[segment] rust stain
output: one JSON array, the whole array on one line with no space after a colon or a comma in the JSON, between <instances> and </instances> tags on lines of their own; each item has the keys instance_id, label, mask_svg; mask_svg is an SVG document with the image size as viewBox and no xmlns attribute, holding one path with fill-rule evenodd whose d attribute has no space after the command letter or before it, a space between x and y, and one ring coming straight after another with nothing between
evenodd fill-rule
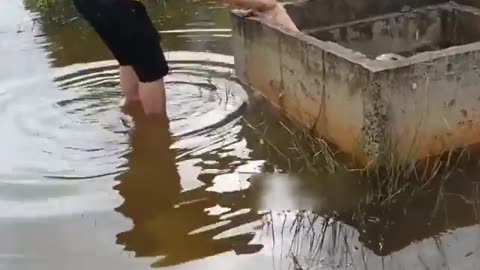
<instances>
[{"instance_id":1,"label":"rust stain","mask_svg":"<svg viewBox=\"0 0 480 270\"><path fill-rule=\"evenodd\" d=\"M310 94L308 90L305 85L301 82L299 82L299 84L300 88L304 95L308 97Z\"/></svg>"},{"instance_id":2,"label":"rust stain","mask_svg":"<svg viewBox=\"0 0 480 270\"><path fill-rule=\"evenodd\" d=\"M450 100L450 102L448 104L449 107L453 107L455 105L456 101L457 100L454 99Z\"/></svg>"},{"instance_id":3,"label":"rust stain","mask_svg":"<svg viewBox=\"0 0 480 270\"><path fill-rule=\"evenodd\" d=\"M474 124L473 126L473 120L469 120L468 122L467 120L467 125L470 129L473 128Z\"/></svg>"},{"instance_id":4,"label":"rust stain","mask_svg":"<svg viewBox=\"0 0 480 270\"><path fill-rule=\"evenodd\" d=\"M430 155L435 155L440 154L447 149L453 147L457 147L468 146L476 144L480 144L480 127L474 126L472 120L472 128L466 128L458 129L452 132L448 132L437 134L432 134L424 140L419 141L415 142L414 154L417 159L421 159L426 157ZM405 138L405 140L401 140L399 144L399 149L408 149L412 144L411 138L409 139ZM461 121L462 122L465 126L465 122ZM468 125L471 123L468 121Z\"/></svg>"}]
</instances>

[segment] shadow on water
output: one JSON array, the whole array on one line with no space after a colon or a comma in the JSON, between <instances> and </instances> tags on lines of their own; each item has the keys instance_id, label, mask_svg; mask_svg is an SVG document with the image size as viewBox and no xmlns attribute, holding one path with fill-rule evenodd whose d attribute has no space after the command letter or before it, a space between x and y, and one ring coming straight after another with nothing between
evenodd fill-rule
<instances>
[{"instance_id":1,"label":"shadow on water","mask_svg":"<svg viewBox=\"0 0 480 270\"><path fill-rule=\"evenodd\" d=\"M164 1L146 1L153 20L162 33L173 73L166 79L170 116L169 128L147 123L124 114L119 110L120 96L117 69L109 54L96 36L82 20L78 18L69 0L60 0L39 6L35 0L24 0L39 29L33 41L48 54L54 79L45 78L44 73L26 80L0 83L0 122L5 128L1 147L13 154L1 154L0 183L1 217L12 219L72 215L92 211L115 211L132 222L125 228L109 222L106 231L87 230L91 235L113 234L103 249L113 249L115 245L135 256L127 262L147 258L153 267L183 267L192 269L477 269L480 261L479 199L478 166L454 171L447 180L420 190L402 189L388 202L374 200L376 188L368 185L375 182L355 172L320 173L306 163L304 154L294 148L293 126L262 99L238 83L232 74L233 60L230 55L228 12L219 6L186 0ZM73 260L86 260L74 252L63 254L64 242L54 256L39 248L19 256L61 261L63 255ZM0 242L0 261L19 246L21 253L34 243ZM94 249L100 242L85 244L85 249ZM12 269L25 269L12 264L5 264ZM97 254L101 258L104 250L98 249ZM105 264L114 264L116 256ZM15 153L25 153L26 159Z\"/></svg>"}]
</instances>

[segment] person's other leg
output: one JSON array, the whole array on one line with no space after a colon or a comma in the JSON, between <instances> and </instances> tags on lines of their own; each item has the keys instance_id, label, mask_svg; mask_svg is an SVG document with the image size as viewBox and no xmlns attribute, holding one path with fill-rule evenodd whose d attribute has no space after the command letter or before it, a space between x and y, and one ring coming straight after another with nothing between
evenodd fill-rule
<instances>
[{"instance_id":1,"label":"person's other leg","mask_svg":"<svg viewBox=\"0 0 480 270\"><path fill-rule=\"evenodd\" d=\"M140 102L139 91L139 80L137 75L135 71L132 66L128 65L120 65L120 86L122 90L122 93L125 99L125 103Z\"/></svg>"},{"instance_id":2,"label":"person's other leg","mask_svg":"<svg viewBox=\"0 0 480 270\"><path fill-rule=\"evenodd\" d=\"M139 92L139 80L132 66L128 65L120 65L120 85L122 93L124 97L122 101L121 108L122 112L134 118L141 117L144 113L143 107L140 99Z\"/></svg>"},{"instance_id":3,"label":"person's other leg","mask_svg":"<svg viewBox=\"0 0 480 270\"><path fill-rule=\"evenodd\" d=\"M279 25L281 27L287 30L294 31L299 31L297 27L283 6L276 0L224 0L224 2L243 9L248 9L252 10L253 14L273 24Z\"/></svg>"}]
</instances>

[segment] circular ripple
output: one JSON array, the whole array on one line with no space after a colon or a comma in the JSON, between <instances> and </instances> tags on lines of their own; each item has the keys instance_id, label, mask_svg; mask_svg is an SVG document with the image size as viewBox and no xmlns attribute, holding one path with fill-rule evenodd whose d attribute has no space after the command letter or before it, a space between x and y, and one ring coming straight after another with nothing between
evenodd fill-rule
<instances>
[{"instance_id":1,"label":"circular ripple","mask_svg":"<svg viewBox=\"0 0 480 270\"><path fill-rule=\"evenodd\" d=\"M92 200L110 200L113 181L97 181L101 179L111 179L122 170L123 157L129 150L128 127L124 125L124 117L119 107L121 100L118 68L114 60L93 63L79 64L54 70L54 76L44 76L23 81L4 83L0 86L0 121L3 127L3 139L0 144L3 151L0 155L0 196L9 206L12 202L30 200L30 207L5 212L9 215L26 214L25 209L31 209L34 213L51 212L51 203L61 206L62 199L72 205L80 194L89 194ZM175 141L174 147L183 156L212 149L229 140L234 140L239 128L235 125L239 120L247 98L243 88L231 77L233 57L209 53L169 52L167 56L172 72L166 79L168 106L171 128ZM101 186L92 182L106 182ZM50 198L43 202L37 198ZM24 194L37 194L29 197Z\"/></svg>"}]
</instances>

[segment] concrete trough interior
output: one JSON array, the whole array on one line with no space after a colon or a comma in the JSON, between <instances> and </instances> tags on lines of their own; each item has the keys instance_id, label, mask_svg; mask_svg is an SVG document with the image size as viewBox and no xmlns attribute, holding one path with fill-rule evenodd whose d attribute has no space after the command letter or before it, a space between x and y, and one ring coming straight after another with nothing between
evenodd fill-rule
<instances>
[{"instance_id":1,"label":"concrete trough interior","mask_svg":"<svg viewBox=\"0 0 480 270\"><path fill-rule=\"evenodd\" d=\"M334 42L342 46L363 54L368 58L373 59L387 55L394 60L400 58L409 57L422 52L442 50L450 47L468 44L480 41L480 29L471 25L480 25L480 16L451 4L442 4L382 15L335 25L311 29L306 29L302 31L321 40Z\"/></svg>"}]
</instances>

